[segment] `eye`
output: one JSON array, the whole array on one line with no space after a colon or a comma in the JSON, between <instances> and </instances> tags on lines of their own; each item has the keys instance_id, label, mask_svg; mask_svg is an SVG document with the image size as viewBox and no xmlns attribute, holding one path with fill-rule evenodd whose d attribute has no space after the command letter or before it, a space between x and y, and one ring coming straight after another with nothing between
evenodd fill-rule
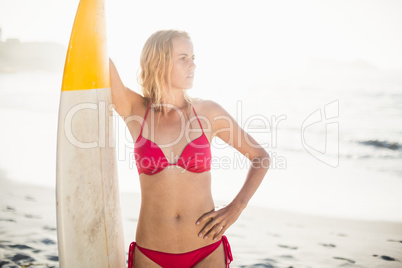
<instances>
[{"instance_id":1,"label":"eye","mask_svg":"<svg viewBox=\"0 0 402 268\"><path fill-rule=\"evenodd\" d=\"M184 61L186 60L186 57L184 56L182 57L180 57L179 60Z\"/></svg>"}]
</instances>

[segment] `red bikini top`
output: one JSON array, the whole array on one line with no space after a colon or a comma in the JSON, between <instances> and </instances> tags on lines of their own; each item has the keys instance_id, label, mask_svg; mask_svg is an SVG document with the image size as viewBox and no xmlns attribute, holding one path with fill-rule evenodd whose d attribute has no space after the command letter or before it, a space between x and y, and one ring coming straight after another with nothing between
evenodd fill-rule
<instances>
[{"instance_id":1,"label":"red bikini top","mask_svg":"<svg viewBox=\"0 0 402 268\"><path fill-rule=\"evenodd\" d=\"M134 145L134 151L136 164L139 174L144 173L148 175L153 175L160 172L170 165L176 165L182 167L182 168L191 172L199 173L211 170L211 154L210 143L205 135L200 121L193 106L193 109L202 130L202 135L188 143L185 147L176 163L169 163L163 152L157 144L143 137L142 134L143 126L147 116L150 105L148 107L142 124L140 133Z\"/></svg>"}]
</instances>

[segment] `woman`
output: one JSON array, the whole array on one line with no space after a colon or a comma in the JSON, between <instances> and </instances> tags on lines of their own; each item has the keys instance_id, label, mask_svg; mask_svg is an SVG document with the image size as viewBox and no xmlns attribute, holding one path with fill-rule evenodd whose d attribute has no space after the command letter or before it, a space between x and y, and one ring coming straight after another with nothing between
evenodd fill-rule
<instances>
[{"instance_id":1,"label":"woman","mask_svg":"<svg viewBox=\"0 0 402 268\"><path fill-rule=\"evenodd\" d=\"M116 110L125 121L135 143L135 156L141 187L141 206L136 235L136 243L130 244L129 257L129 266L136 267L228 267L232 259L229 245L224 233L237 219L260 184L267 171L269 164L269 155L254 139L240 128L232 117L219 105L212 101L189 98L186 91L192 87L195 69L193 47L191 40L186 32L171 30L155 32L145 43L140 60L141 69L140 80L143 96L132 91L124 86L112 61L110 63L112 98ZM211 192L211 156L210 143L215 135L232 146L252 161L244 186L230 204L219 210L215 208Z\"/></svg>"}]
</instances>

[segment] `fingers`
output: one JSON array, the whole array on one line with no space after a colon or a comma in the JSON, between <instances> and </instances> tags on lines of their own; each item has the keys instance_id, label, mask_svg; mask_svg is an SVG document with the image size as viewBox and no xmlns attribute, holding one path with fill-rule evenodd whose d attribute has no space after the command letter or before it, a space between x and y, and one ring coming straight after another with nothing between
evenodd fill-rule
<instances>
[{"instance_id":1,"label":"fingers","mask_svg":"<svg viewBox=\"0 0 402 268\"><path fill-rule=\"evenodd\" d=\"M226 209L222 209L220 210L213 210L204 214L197 220L196 224L203 226L201 230L198 235L204 239L210 238L214 240L220 239L228 227L231 225L227 214L224 210Z\"/></svg>"},{"instance_id":2,"label":"fingers","mask_svg":"<svg viewBox=\"0 0 402 268\"><path fill-rule=\"evenodd\" d=\"M203 237L205 239L212 238L216 241L218 236L219 238L219 235L223 234L224 227L226 224L220 221L219 217L215 219L211 219L208 223L207 222L199 234L199 237Z\"/></svg>"},{"instance_id":3,"label":"fingers","mask_svg":"<svg viewBox=\"0 0 402 268\"><path fill-rule=\"evenodd\" d=\"M221 223L215 224L211 223L211 224L202 230L199 236L204 238L205 239L211 238L214 240L218 240L223 234L225 230L224 225ZM206 235L203 236L203 234L204 234Z\"/></svg>"},{"instance_id":4,"label":"fingers","mask_svg":"<svg viewBox=\"0 0 402 268\"><path fill-rule=\"evenodd\" d=\"M224 232L224 228L225 230L224 226L220 225L216 225L216 227L214 229L216 228L216 232L213 238L214 241L216 241L220 239Z\"/></svg>"},{"instance_id":5,"label":"fingers","mask_svg":"<svg viewBox=\"0 0 402 268\"><path fill-rule=\"evenodd\" d=\"M199 225L204 222L209 220L213 219L213 218L215 215L215 211L214 209L204 214L197 220L196 224Z\"/></svg>"},{"instance_id":6,"label":"fingers","mask_svg":"<svg viewBox=\"0 0 402 268\"><path fill-rule=\"evenodd\" d=\"M201 231L200 230L199 237L204 237L202 238L207 239L209 235L209 234L213 228L216 223L212 217L209 222L207 222Z\"/></svg>"}]
</instances>

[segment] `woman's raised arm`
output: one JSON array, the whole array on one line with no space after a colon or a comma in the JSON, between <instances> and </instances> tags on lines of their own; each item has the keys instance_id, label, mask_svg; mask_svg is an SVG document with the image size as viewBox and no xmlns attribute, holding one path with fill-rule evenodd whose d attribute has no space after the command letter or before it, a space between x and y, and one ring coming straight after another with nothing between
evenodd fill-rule
<instances>
[{"instance_id":1,"label":"woman's raised arm","mask_svg":"<svg viewBox=\"0 0 402 268\"><path fill-rule=\"evenodd\" d=\"M139 107L139 105L143 103L143 97L139 94L131 90L124 85L112 60L109 58L109 66L111 83L112 101L114 108L119 115L124 119L128 117L133 114L133 107Z\"/></svg>"}]
</instances>

